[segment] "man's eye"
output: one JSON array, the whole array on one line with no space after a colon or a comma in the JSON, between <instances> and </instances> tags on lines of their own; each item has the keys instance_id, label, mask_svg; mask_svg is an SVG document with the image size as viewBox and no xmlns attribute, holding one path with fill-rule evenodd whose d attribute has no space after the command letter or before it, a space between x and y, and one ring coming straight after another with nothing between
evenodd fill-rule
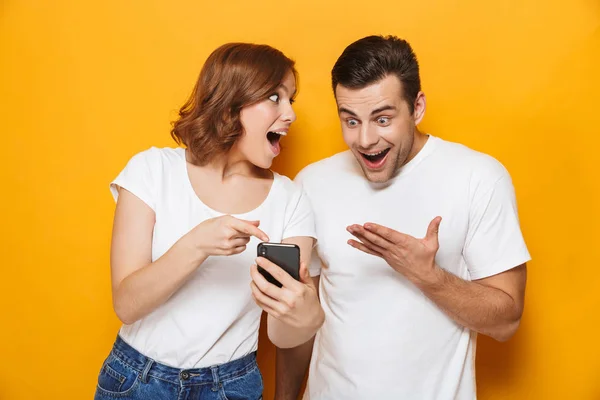
<instances>
[{"instance_id":1,"label":"man's eye","mask_svg":"<svg viewBox=\"0 0 600 400\"><path fill-rule=\"evenodd\" d=\"M270 96L269 99L270 100L276 103L279 102L279 96L278 94L274 94Z\"/></svg>"},{"instance_id":2,"label":"man's eye","mask_svg":"<svg viewBox=\"0 0 600 400\"><path fill-rule=\"evenodd\" d=\"M384 125L388 123L389 123L389 118L387 117L381 117L379 118L378 118L377 122L380 124Z\"/></svg>"},{"instance_id":3,"label":"man's eye","mask_svg":"<svg viewBox=\"0 0 600 400\"><path fill-rule=\"evenodd\" d=\"M358 125L358 121L354 119L351 119L347 121L347 124L350 126L356 126Z\"/></svg>"}]
</instances>

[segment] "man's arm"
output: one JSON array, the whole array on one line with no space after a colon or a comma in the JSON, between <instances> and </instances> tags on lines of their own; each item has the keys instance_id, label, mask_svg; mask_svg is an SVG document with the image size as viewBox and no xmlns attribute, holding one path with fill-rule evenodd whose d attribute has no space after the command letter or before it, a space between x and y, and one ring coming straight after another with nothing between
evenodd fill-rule
<instances>
[{"instance_id":1,"label":"man's arm","mask_svg":"<svg viewBox=\"0 0 600 400\"><path fill-rule=\"evenodd\" d=\"M286 348L288 349L277 348L276 353L276 379L275 400L296 400L299 396L302 385L304 381L311 357L314 341L314 337L307 342L294 348ZM312 278L317 288L319 287L319 276Z\"/></svg>"},{"instance_id":2,"label":"man's arm","mask_svg":"<svg viewBox=\"0 0 600 400\"><path fill-rule=\"evenodd\" d=\"M430 223L425 239L418 239L377 224L353 225L347 228L361 242L350 240L350 245L369 254L383 258L392 268L403 275L414 284L440 308L458 323L500 341L508 340L517 330L523 310L526 279L526 265L524 264L493 276L475 281L466 281L444 270L435 264L435 256L439 248L438 231L441 220L438 216Z\"/></svg>"},{"instance_id":3,"label":"man's arm","mask_svg":"<svg viewBox=\"0 0 600 400\"><path fill-rule=\"evenodd\" d=\"M437 266L430 280L416 280L412 282L442 310L459 324L500 341L505 341L511 338L518 328L523 311L526 280L526 263L514 268L496 275L475 281L466 281L438 267Z\"/></svg>"}]
</instances>

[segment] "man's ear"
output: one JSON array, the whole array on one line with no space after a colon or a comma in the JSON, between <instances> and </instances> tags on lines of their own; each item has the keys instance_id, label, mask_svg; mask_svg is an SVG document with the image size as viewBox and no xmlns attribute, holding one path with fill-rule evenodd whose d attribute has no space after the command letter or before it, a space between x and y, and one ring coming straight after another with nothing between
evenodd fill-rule
<instances>
[{"instance_id":1,"label":"man's ear","mask_svg":"<svg viewBox=\"0 0 600 400\"><path fill-rule=\"evenodd\" d=\"M415 125L418 125L422 120L425 114L426 106L426 99L425 95L421 90L417 95L417 96L414 103L414 110L413 114L415 122Z\"/></svg>"}]
</instances>

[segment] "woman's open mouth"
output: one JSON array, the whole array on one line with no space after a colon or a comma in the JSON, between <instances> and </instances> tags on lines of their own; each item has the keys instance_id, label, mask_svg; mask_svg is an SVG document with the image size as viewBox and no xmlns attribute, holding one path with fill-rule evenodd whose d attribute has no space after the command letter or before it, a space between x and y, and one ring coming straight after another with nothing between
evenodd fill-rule
<instances>
[{"instance_id":1,"label":"woman's open mouth","mask_svg":"<svg viewBox=\"0 0 600 400\"><path fill-rule=\"evenodd\" d=\"M281 149L280 142L281 137L286 135L288 133L281 131L271 131L267 133L267 139L271 147L271 149L275 155L276 156L280 153Z\"/></svg>"}]
</instances>

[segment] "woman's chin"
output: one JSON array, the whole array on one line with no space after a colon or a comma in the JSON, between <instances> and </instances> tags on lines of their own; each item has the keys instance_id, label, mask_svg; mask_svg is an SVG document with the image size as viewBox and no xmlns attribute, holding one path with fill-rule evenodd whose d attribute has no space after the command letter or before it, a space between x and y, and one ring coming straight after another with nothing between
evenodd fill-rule
<instances>
[{"instance_id":1,"label":"woman's chin","mask_svg":"<svg viewBox=\"0 0 600 400\"><path fill-rule=\"evenodd\" d=\"M256 167L263 169L270 169L273 163L273 161L275 157L271 156L272 157L265 157L261 160L256 160L252 162Z\"/></svg>"}]
</instances>

